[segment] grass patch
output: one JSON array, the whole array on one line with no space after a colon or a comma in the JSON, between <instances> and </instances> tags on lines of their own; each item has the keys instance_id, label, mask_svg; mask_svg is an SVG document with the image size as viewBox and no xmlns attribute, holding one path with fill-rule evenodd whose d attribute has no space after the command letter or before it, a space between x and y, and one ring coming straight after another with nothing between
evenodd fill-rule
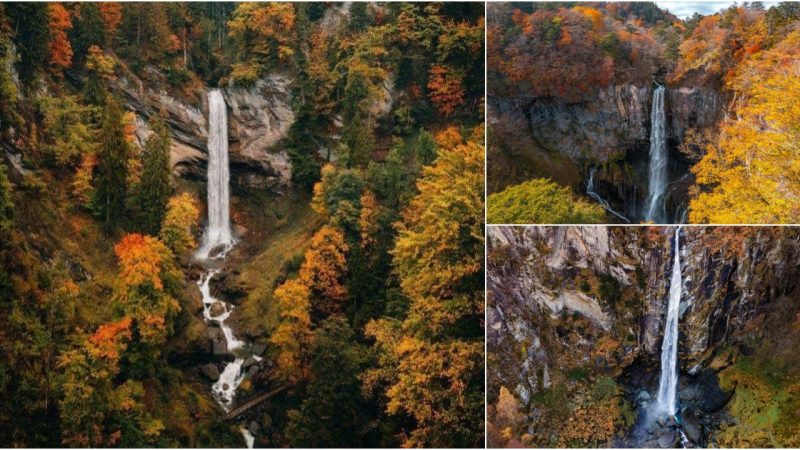
<instances>
[{"instance_id":1,"label":"grass patch","mask_svg":"<svg viewBox=\"0 0 800 450\"><path fill-rule=\"evenodd\" d=\"M242 200L238 209L249 216L243 220L249 230L243 241L252 247L248 251L253 255L238 267L240 271L239 280L249 290L242 306L236 310L235 320L240 331L252 336L268 336L276 326L278 319L274 305L273 290L288 275L296 271L311 237L320 224L320 220L309 206L310 194L292 193L282 197L258 196Z\"/></svg>"}]
</instances>

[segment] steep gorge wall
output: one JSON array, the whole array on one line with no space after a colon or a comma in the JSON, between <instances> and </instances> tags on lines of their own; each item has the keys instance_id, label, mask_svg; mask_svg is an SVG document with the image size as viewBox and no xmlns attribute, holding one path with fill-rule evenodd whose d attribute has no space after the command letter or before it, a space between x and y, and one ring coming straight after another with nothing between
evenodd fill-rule
<instances>
[{"instance_id":1,"label":"steep gorge wall","mask_svg":"<svg viewBox=\"0 0 800 450\"><path fill-rule=\"evenodd\" d=\"M636 362L656 365L659 359L673 251L670 242L674 228L551 227L490 227L489 232L487 326L489 354L495 359L489 363L489 394L494 396L501 385L508 387L524 402L555 379L554 371L575 367L590 367L599 373L616 376ZM742 336L758 336L765 311L783 305L796 291L796 280L800 272L800 245L794 230L765 228L717 229L689 227L682 230L682 271L684 280L680 324L680 366L684 373L696 373L709 367L717 350L728 345L735 345ZM596 349L610 340L620 344L611 354L598 359Z\"/></svg>"},{"instance_id":2,"label":"steep gorge wall","mask_svg":"<svg viewBox=\"0 0 800 450\"><path fill-rule=\"evenodd\" d=\"M249 87L223 87L223 94L229 109L228 119L229 123L230 155L232 170L232 184L242 187L283 191L291 185L291 165L287 151L280 146L280 141L286 137L295 117L291 105L293 93L291 80L283 74L270 74ZM173 137L171 160L176 174L201 179L205 177L207 160L206 142L208 134L207 127L208 108L207 95L209 87L203 85L195 89L190 96L172 95L154 83L146 83L129 73L111 83L111 88L120 94L124 100L126 108L136 113L136 134L138 143L142 146L151 133L146 119L158 111L165 112Z\"/></svg>"}]
</instances>

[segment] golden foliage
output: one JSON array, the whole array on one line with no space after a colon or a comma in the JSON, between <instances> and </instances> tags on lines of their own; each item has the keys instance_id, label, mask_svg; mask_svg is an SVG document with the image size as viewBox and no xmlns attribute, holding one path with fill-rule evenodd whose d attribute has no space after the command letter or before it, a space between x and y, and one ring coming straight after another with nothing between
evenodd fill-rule
<instances>
[{"instance_id":1,"label":"golden foliage","mask_svg":"<svg viewBox=\"0 0 800 450\"><path fill-rule=\"evenodd\" d=\"M275 289L274 294L280 313L280 323L270 338L270 342L278 348L277 365L277 377L293 382L298 382L308 377L308 367L307 354L312 341L309 295L309 290L301 280L289 280Z\"/></svg>"},{"instance_id":2,"label":"golden foliage","mask_svg":"<svg viewBox=\"0 0 800 450\"><path fill-rule=\"evenodd\" d=\"M184 193L169 199L166 214L160 232L159 237L177 256L195 248L196 244L194 236L195 230L199 222L200 213L198 208L197 203L192 195L188 193Z\"/></svg>"},{"instance_id":3,"label":"golden foliage","mask_svg":"<svg viewBox=\"0 0 800 450\"><path fill-rule=\"evenodd\" d=\"M796 223L800 217L800 127L800 106L794 99L800 95L800 32L794 32L772 50L761 53L742 67L732 83L744 99L736 111L737 119L728 120L722 126L718 143L708 147L706 156L692 169L702 190L690 203L690 221L695 222L724 223Z\"/></svg>"}]
</instances>

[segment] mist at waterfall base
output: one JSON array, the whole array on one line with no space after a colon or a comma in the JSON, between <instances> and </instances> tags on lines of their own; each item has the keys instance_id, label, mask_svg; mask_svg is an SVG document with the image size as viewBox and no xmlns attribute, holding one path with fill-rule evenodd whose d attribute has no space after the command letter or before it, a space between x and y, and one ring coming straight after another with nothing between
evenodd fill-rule
<instances>
[{"instance_id":1,"label":"mist at waterfall base","mask_svg":"<svg viewBox=\"0 0 800 450\"><path fill-rule=\"evenodd\" d=\"M683 449L691 445L682 428L678 391L679 375L678 357L680 306L683 283L681 268L681 227L676 227L672 240L672 261L661 351L658 388L654 399L649 402L650 396L640 393L639 400L643 397L649 400L638 401L639 411L638 420L630 435L631 440L625 444L637 447L671 447L678 442Z\"/></svg>"},{"instance_id":2,"label":"mist at waterfall base","mask_svg":"<svg viewBox=\"0 0 800 450\"><path fill-rule=\"evenodd\" d=\"M196 259L209 264L209 259L223 261L236 242L231 231L230 216L229 181L227 108L223 95L217 88L209 92L208 97L209 110L207 192L208 222L201 247L195 254ZM234 360L226 364L218 379L212 386L212 394L226 413L233 405L236 391L245 376L242 367L247 357L252 356L258 361L259 357L249 354L247 343L237 339L233 330L226 322L234 309L233 305L212 296L210 283L217 274L221 273L222 268L212 267L197 281L203 304L203 315L206 323L213 323L220 327L226 339L227 351L235 355ZM255 437L243 426L241 431L248 449L253 447Z\"/></svg>"}]
</instances>

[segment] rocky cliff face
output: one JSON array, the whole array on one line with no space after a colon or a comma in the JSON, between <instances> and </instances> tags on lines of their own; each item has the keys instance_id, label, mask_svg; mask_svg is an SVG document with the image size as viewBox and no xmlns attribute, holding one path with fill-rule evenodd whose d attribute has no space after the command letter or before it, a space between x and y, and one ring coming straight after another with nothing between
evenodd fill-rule
<instances>
[{"instance_id":1,"label":"rocky cliff face","mask_svg":"<svg viewBox=\"0 0 800 450\"><path fill-rule=\"evenodd\" d=\"M490 396L502 385L510 388L525 403L533 394L545 388L544 373L551 380L556 379L555 370L584 367L616 377L635 365L655 367L659 362L673 252L672 245L674 227L489 227L487 280L489 295L487 310ZM688 376L713 368L712 360L721 348L736 344L742 336L757 336L764 311L784 301L795 292L800 268L800 244L795 230L772 228L722 228L688 227L681 231L682 291L679 346L681 371ZM606 346L613 341L613 351L598 355L597 349ZM638 379L646 390L658 379Z\"/></svg>"},{"instance_id":2,"label":"rocky cliff face","mask_svg":"<svg viewBox=\"0 0 800 450\"><path fill-rule=\"evenodd\" d=\"M223 91L229 110L230 157L232 168L232 183L238 187L280 190L288 188L291 178L291 166L287 152L279 146L281 139L285 138L293 121L291 80L280 74L271 74L249 87L225 87ZM157 111L165 111L173 137L171 160L176 174L196 178L205 178L207 154L206 150L208 106L207 100L208 86L198 87L189 97L178 97L158 88L158 83L145 83L131 73L113 82L112 86L125 100L126 108L136 113L136 136L141 146L152 132L147 125L147 118ZM154 69L148 69L151 78L157 79L161 75Z\"/></svg>"},{"instance_id":3,"label":"rocky cliff face","mask_svg":"<svg viewBox=\"0 0 800 450\"><path fill-rule=\"evenodd\" d=\"M624 156L633 150L646 152L649 140L650 118L653 90L653 85L638 86L631 84L609 86L599 90L593 101L577 103L567 103L554 99L516 99L512 101L501 99L490 101L490 116L498 120L505 116L524 116L537 143L548 150L563 154L577 162L591 161L601 163ZM721 94L713 88L701 87L668 87L666 105L669 120L667 137L675 143L681 142L688 128L700 129L716 125L723 112L724 102Z\"/></svg>"}]
</instances>

